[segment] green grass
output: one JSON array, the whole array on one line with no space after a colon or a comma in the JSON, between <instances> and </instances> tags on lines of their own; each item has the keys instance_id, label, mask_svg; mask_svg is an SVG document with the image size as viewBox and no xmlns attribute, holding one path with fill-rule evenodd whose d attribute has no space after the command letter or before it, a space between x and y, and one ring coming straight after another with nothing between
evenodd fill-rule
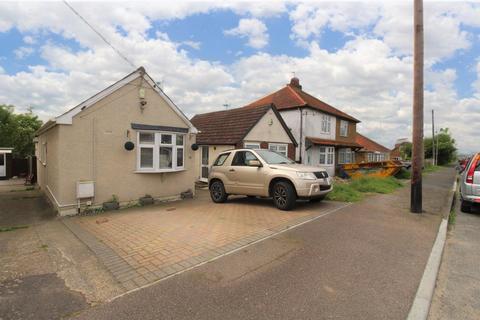
<instances>
[{"instance_id":1,"label":"green grass","mask_svg":"<svg viewBox=\"0 0 480 320\"><path fill-rule=\"evenodd\" d=\"M363 194L356 190L352 188L350 184L348 183L338 183L334 185L333 190L329 193L327 195L326 199L335 201L348 202L355 202L359 201L363 199Z\"/></svg>"},{"instance_id":2,"label":"green grass","mask_svg":"<svg viewBox=\"0 0 480 320\"><path fill-rule=\"evenodd\" d=\"M378 177L360 177L362 178L353 179L350 185L355 189L360 192L369 193L379 193L383 194L390 193L394 191L404 185L395 178L391 177L382 178Z\"/></svg>"},{"instance_id":3,"label":"green grass","mask_svg":"<svg viewBox=\"0 0 480 320\"><path fill-rule=\"evenodd\" d=\"M429 173L434 172L440 169L441 167L437 165L438 166L430 165L432 164L429 164L425 165L423 170L422 173Z\"/></svg>"},{"instance_id":4,"label":"green grass","mask_svg":"<svg viewBox=\"0 0 480 320\"><path fill-rule=\"evenodd\" d=\"M30 227L27 225L22 225L20 226L14 226L4 227L0 227L0 232L5 232L14 231L18 229L24 229Z\"/></svg>"},{"instance_id":5,"label":"green grass","mask_svg":"<svg viewBox=\"0 0 480 320\"><path fill-rule=\"evenodd\" d=\"M379 178L381 177L361 177L346 183L338 183L334 184L333 190L325 197L329 200L347 202L356 202L362 200L367 193L379 193L383 194L390 193L403 186L402 182L393 177Z\"/></svg>"},{"instance_id":6,"label":"green grass","mask_svg":"<svg viewBox=\"0 0 480 320\"><path fill-rule=\"evenodd\" d=\"M410 170L408 170L404 168L402 168L395 176L395 178L403 180L407 180L411 178L411 174Z\"/></svg>"}]
</instances>

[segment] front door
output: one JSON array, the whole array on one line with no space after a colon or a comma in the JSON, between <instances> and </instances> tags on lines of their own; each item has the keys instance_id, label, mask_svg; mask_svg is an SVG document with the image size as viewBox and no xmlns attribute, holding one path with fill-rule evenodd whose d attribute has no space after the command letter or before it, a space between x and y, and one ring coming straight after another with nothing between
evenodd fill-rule
<instances>
[{"instance_id":1,"label":"front door","mask_svg":"<svg viewBox=\"0 0 480 320\"><path fill-rule=\"evenodd\" d=\"M6 154L4 153L0 153L0 177L5 177L6 175Z\"/></svg>"},{"instance_id":2,"label":"front door","mask_svg":"<svg viewBox=\"0 0 480 320\"><path fill-rule=\"evenodd\" d=\"M202 146L201 151L201 169L200 167L201 173L200 180L203 181L207 182L208 181L209 169L209 146Z\"/></svg>"}]
</instances>

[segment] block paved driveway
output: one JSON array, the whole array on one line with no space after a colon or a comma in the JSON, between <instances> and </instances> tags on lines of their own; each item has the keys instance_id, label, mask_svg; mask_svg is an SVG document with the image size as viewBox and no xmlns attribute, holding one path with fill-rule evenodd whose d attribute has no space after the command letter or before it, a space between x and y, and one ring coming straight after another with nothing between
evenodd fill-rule
<instances>
[{"instance_id":1,"label":"block paved driveway","mask_svg":"<svg viewBox=\"0 0 480 320\"><path fill-rule=\"evenodd\" d=\"M341 207L346 204L325 201L320 203L299 202L296 210L288 212L277 210L271 201L266 199L251 199L244 197L231 198L226 204L215 204L210 200L207 190L198 190L196 199L175 202L140 208L133 208L99 215L65 218L64 222L95 254L127 291L140 287L219 256L298 224L319 216Z\"/></svg>"}]
</instances>

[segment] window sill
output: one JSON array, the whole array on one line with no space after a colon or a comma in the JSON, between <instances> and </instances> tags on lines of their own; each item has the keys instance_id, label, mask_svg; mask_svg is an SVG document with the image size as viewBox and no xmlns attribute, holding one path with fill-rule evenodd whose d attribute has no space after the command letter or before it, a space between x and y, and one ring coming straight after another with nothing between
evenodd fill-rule
<instances>
[{"instance_id":1,"label":"window sill","mask_svg":"<svg viewBox=\"0 0 480 320\"><path fill-rule=\"evenodd\" d=\"M133 172L135 173L166 173L177 172L186 171L186 169L184 168L180 168L178 169L172 169L154 170L137 170Z\"/></svg>"}]
</instances>

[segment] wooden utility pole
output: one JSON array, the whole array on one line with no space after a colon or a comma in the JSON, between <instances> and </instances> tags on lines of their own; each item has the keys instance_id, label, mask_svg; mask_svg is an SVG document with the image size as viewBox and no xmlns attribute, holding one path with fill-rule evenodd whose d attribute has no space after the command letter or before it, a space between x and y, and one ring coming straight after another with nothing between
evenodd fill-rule
<instances>
[{"instance_id":1,"label":"wooden utility pole","mask_svg":"<svg viewBox=\"0 0 480 320\"><path fill-rule=\"evenodd\" d=\"M424 122L423 115L424 86L423 79L424 57L423 21L423 0L414 0L414 67L413 100L413 133L412 140L413 144L412 151L412 164L411 187L411 213L422 213L422 172L424 152L423 139L423 128Z\"/></svg>"},{"instance_id":2,"label":"wooden utility pole","mask_svg":"<svg viewBox=\"0 0 480 320\"><path fill-rule=\"evenodd\" d=\"M432 109L432 159L433 165L436 165L435 150L435 139L434 122L434 109Z\"/></svg>"}]
</instances>

